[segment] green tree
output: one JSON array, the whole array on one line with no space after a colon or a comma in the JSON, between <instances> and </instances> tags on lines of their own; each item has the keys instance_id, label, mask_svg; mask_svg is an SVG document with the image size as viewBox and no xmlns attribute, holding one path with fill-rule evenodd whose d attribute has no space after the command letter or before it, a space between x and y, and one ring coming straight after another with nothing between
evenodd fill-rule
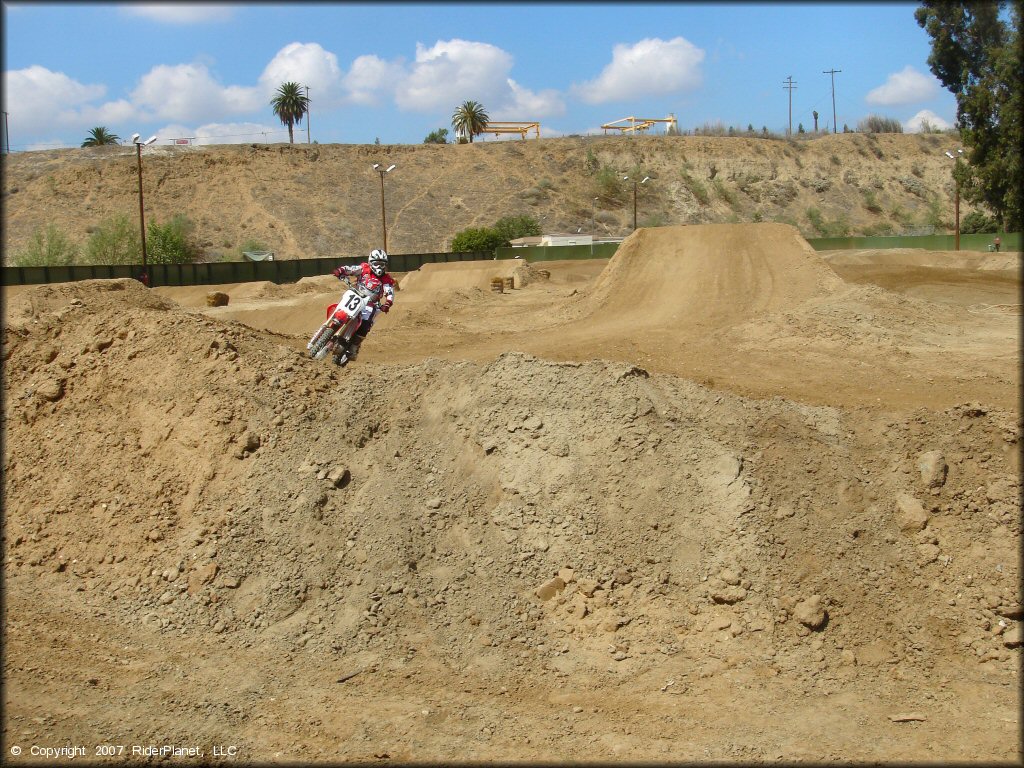
<instances>
[{"instance_id":1,"label":"green tree","mask_svg":"<svg viewBox=\"0 0 1024 768\"><path fill-rule=\"evenodd\" d=\"M915 11L915 19L931 38L932 49L928 61L931 71L957 99L957 122L961 139L968 151L969 170L961 191L967 200L986 205L1009 231L1022 227L1022 189L1024 185L1020 148L1024 140L1020 41L1021 1L1009 3L1009 23L999 16L1008 7L1006 2L952 2L948 0L926 0Z\"/></svg>"},{"instance_id":2,"label":"green tree","mask_svg":"<svg viewBox=\"0 0 1024 768\"><path fill-rule=\"evenodd\" d=\"M114 134L108 132L106 128L101 125L90 130L87 138L82 142L81 147L90 147L106 145L117 145L120 141L120 137Z\"/></svg>"},{"instance_id":3,"label":"green tree","mask_svg":"<svg viewBox=\"0 0 1024 768\"><path fill-rule=\"evenodd\" d=\"M309 101L303 92L303 86L298 83L289 81L282 84L279 88L275 96L270 102L273 112L288 129L290 143L294 143L293 126L302 120L308 111Z\"/></svg>"},{"instance_id":4,"label":"green tree","mask_svg":"<svg viewBox=\"0 0 1024 768\"><path fill-rule=\"evenodd\" d=\"M444 128L440 128L433 131L427 135L423 142L425 144L448 144L448 129Z\"/></svg>"},{"instance_id":5,"label":"green tree","mask_svg":"<svg viewBox=\"0 0 1024 768\"><path fill-rule=\"evenodd\" d=\"M502 238L504 247L509 245L511 240L522 237L533 237L541 235L541 228L539 223L534 217L526 215L503 217L496 222L493 228Z\"/></svg>"},{"instance_id":6,"label":"green tree","mask_svg":"<svg viewBox=\"0 0 1024 768\"><path fill-rule=\"evenodd\" d=\"M468 137L469 142L473 143L473 137L482 133L489 121L489 117L482 105L475 101L470 100L465 102L454 111L452 118L452 126L456 133L463 137Z\"/></svg>"},{"instance_id":7,"label":"green tree","mask_svg":"<svg viewBox=\"0 0 1024 768\"><path fill-rule=\"evenodd\" d=\"M452 252L475 252L492 251L507 244L501 234L492 228L483 227L481 228L469 228L456 234L452 241L451 248Z\"/></svg>"}]
</instances>

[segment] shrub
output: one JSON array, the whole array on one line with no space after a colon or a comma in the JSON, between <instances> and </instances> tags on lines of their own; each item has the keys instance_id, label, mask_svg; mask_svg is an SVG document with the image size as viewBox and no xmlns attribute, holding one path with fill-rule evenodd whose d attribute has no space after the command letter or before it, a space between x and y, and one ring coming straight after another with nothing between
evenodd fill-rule
<instances>
[{"instance_id":1,"label":"shrub","mask_svg":"<svg viewBox=\"0 0 1024 768\"><path fill-rule=\"evenodd\" d=\"M877 200L876 194L873 189L864 189L862 192L864 199L865 208L869 211L876 214L881 213L882 207Z\"/></svg>"},{"instance_id":2,"label":"shrub","mask_svg":"<svg viewBox=\"0 0 1024 768\"><path fill-rule=\"evenodd\" d=\"M178 214L163 226L152 222L147 228L147 251L148 261L155 264L178 264L195 262L200 254L200 249L192 238L194 226L184 215Z\"/></svg>"},{"instance_id":3,"label":"shrub","mask_svg":"<svg viewBox=\"0 0 1024 768\"><path fill-rule=\"evenodd\" d=\"M998 231L996 220L981 211L975 210L965 216L961 221L960 230L961 234L988 233L994 233Z\"/></svg>"},{"instance_id":4,"label":"shrub","mask_svg":"<svg viewBox=\"0 0 1024 768\"><path fill-rule=\"evenodd\" d=\"M830 223L817 208L812 207L807 210L807 217L816 232L821 236L828 237L847 236L850 230L848 221L842 216Z\"/></svg>"},{"instance_id":5,"label":"shrub","mask_svg":"<svg viewBox=\"0 0 1024 768\"><path fill-rule=\"evenodd\" d=\"M495 223L493 230L499 234L503 241L502 245L507 246L511 240L522 237L537 236L541 235L541 228L539 222L531 216L526 215L503 217Z\"/></svg>"},{"instance_id":6,"label":"shrub","mask_svg":"<svg viewBox=\"0 0 1024 768\"><path fill-rule=\"evenodd\" d=\"M736 197L734 193L726 187L722 180L717 178L712 181L715 190L719 197L731 207L736 204Z\"/></svg>"},{"instance_id":7,"label":"shrub","mask_svg":"<svg viewBox=\"0 0 1024 768\"><path fill-rule=\"evenodd\" d=\"M703 183L691 176L688 171L684 169L681 173L682 180L685 186L702 205L708 205L710 201L709 193Z\"/></svg>"},{"instance_id":8,"label":"shrub","mask_svg":"<svg viewBox=\"0 0 1024 768\"><path fill-rule=\"evenodd\" d=\"M51 223L45 229L37 229L27 247L15 254L13 261L15 266L67 266L73 264L78 255L78 249L63 232L55 225Z\"/></svg>"},{"instance_id":9,"label":"shrub","mask_svg":"<svg viewBox=\"0 0 1024 768\"><path fill-rule=\"evenodd\" d=\"M493 228L482 227L480 228L469 228L456 234L451 243L451 252L475 252L492 251L507 244L502 235Z\"/></svg>"},{"instance_id":10,"label":"shrub","mask_svg":"<svg viewBox=\"0 0 1024 768\"><path fill-rule=\"evenodd\" d=\"M448 128L440 128L433 131L426 136L423 142L425 144L448 144Z\"/></svg>"},{"instance_id":11,"label":"shrub","mask_svg":"<svg viewBox=\"0 0 1024 768\"><path fill-rule=\"evenodd\" d=\"M123 214L108 219L95 228L87 242L84 262L90 264L136 264L141 262L141 240L138 228L127 215Z\"/></svg>"},{"instance_id":12,"label":"shrub","mask_svg":"<svg viewBox=\"0 0 1024 768\"><path fill-rule=\"evenodd\" d=\"M620 199L623 194L624 185L620 174L614 169L609 166L603 166L597 174L596 179L598 187L598 195L606 201L614 201Z\"/></svg>"},{"instance_id":13,"label":"shrub","mask_svg":"<svg viewBox=\"0 0 1024 768\"><path fill-rule=\"evenodd\" d=\"M903 133L903 127L899 120L892 118L884 117L876 115L870 115L858 122L857 131L864 133Z\"/></svg>"}]
</instances>

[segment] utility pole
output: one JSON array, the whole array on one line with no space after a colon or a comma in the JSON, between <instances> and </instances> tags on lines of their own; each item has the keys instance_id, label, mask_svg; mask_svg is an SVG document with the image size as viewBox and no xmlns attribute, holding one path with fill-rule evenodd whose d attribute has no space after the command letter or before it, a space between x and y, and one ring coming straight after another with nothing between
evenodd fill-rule
<instances>
[{"instance_id":1,"label":"utility pole","mask_svg":"<svg viewBox=\"0 0 1024 768\"><path fill-rule=\"evenodd\" d=\"M307 144L311 143L310 138L310 121L309 98L309 89L308 85L305 86L306 96L306 109L307 131Z\"/></svg>"},{"instance_id":2,"label":"utility pole","mask_svg":"<svg viewBox=\"0 0 1024 768\"><path fill-rule=\"evenodd\" d=\"M834 74L843 71L834 69L822 72L826 74L830 74L831 77L832 89L833 117L833 132L837 134L836 119L835 97L834 80Z\"/></svg>"},{"instance_id":3,"label":"utility pole","mask_svg":"<svg viewBox=\"0 0 1024 768\"><path fill-rule=\"evenodd\" d=\"M787 136L791 136L792 132L792 90L796 88L796 84L792 82L792 75L788 76L786 81L782 86L789 91L789 119Z\"/></svg>"}]
</instances>

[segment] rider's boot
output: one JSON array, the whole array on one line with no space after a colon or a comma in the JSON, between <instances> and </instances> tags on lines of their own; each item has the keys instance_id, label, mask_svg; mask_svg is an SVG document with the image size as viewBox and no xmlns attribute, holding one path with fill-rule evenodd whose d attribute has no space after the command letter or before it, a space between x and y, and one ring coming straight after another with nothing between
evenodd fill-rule
<instances>
[{"instance_id":1,"label":"rider's boot","mask_svg":"<svg viewBox=\"0 0 1024 768\"><path fill-rule=\"evenodd\" d=\"M355 360L358 355L359 350L362 342L360 339L356 339L351 342L349 348L348 355L348 359L351 361Z\"/></svg>"}]
</instances>

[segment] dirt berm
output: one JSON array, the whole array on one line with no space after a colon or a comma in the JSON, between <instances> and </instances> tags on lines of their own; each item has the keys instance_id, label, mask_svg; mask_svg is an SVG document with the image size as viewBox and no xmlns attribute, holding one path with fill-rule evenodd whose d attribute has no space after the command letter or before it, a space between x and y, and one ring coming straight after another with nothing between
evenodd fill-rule
<instances>
[{"instance_id":1,"label":"dirt berm","mask_svg":"<svg viewBox=\"0 0 1024 768\"><path fill-rule=\"evenodd\" d=\"M305 359L304 346L338 282L319 278L294 286L237 288L239 317L275 317L301 331L244 324L222 307L187 306L133 281L88 281L7 292L4 318L4 751L11 764L28 762L30 745L106 744L195 746L205 755L177 762L229 762L212 748L235 745L241 762L509 761L1019 761L1020 603L1019 314L972 311L971 284L942 304L844 280L786 226L638 230L606 264L530 264L524 287L500 294L467 284L441 295L412 279L346 370ZM450 267L453 284L477 279L492 267Z\"/></svg>"}]
</instances>

